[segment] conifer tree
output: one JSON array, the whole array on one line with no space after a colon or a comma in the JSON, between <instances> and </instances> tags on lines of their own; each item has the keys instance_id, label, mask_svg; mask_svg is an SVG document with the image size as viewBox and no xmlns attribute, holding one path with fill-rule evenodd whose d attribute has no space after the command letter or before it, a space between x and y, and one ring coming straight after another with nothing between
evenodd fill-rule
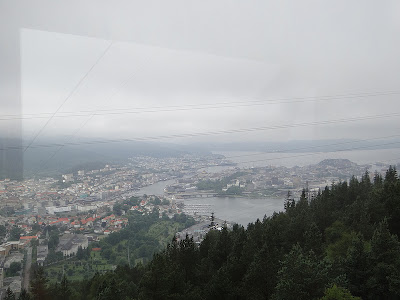
<instances>
[{"instance_id":1,"label":"conifer tree","mask_svg":"<svg viewBox=\"0 0 400 300\"><path fill-rule=\"evenodd\" d=\"M380 223L378 227L375 231L371 243L371 250L369 258L370 276L367 282L367 290L369 290L369 295L378 298L392 299L400 296L400 244L396 235L392 235L389 231L386 219Z\"/></svg>"},{"instance_id":2,"label":"conifer tree","mask_svg":"<svg viewBox=\"0 0 400 300\"><path fill-rule=\"evenodd\" d=\"M18 300L31 300L31 297L29 293L28 293L26 289L22 289L20 294L18 298Z\"/></svg>"},{"instance_id":3,"label":"conifer tree","mask_svg":"<svg viewBox=\"0 0 400 300\"><path fill-rule=\"evenodd\" d=\"M63 300L69 300L71 295L71 291L69 282L65 275L66 274L64 274L61 281L60 286L59 292L60 294L60 299Z\"/></svg>"},{"instance_id":4,"label":"conifer tree","mask_svg":"<svg viewBox=\"0 0 400 300\"><path fill-rule=\"evenodd\" d=\"M38 267L34 272L32 281L31 282L31 292L34 300L47 300L48 298L47 278L46 278L43 267Z\"/></svg>"},{"instance_id":5,"label":"conifer tree","mask_svg":"<svg viewBox=\"0 0 400 300\"><path fill-rule=\"evenodd\" d=\"M4 300L15 300L15 295L14 293L10 288L9 286L6 291L6 294Z\"/></svg>"}]
</instances>

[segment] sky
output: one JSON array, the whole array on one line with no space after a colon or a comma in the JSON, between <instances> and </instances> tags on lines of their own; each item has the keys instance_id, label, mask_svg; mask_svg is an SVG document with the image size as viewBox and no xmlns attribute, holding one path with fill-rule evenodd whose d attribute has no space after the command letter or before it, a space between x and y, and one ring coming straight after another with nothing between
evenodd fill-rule
<instances>
[{"instance_id":1,"label":"sky","mask_svg":"<svg viewBox=\"0 0 400 300\"><path fill-rule=\"evenodd\" d=\"M120 1L110 13L104 1L98 1L99 5L88 8L82 4L82 10L93 13L93 27L91 15L81 24L71 18L72 25L62 32L57 30L57 20L49 17L49 25L23 25L20 31L22 137L39 144L55 137L66 141L80 137L86 139L126 139L163 137L160 141L186 143L203 141L226 142L307 140L353 138L364 139L396 135L400 129L400 7L399 1L222 1L172 1L167 5L161 1L137 2ZM47 15L52 13L44 7L37 14ZM21 14L28 19L33 12L28 9ZM68 10L64 16L60 6L59 16L69 19ZM194 134L194 136L182 138L176 135ZM220 133L239 130L241 133ZM106 16L100 22L98 16Z\"/></svg>"}]
</instances>

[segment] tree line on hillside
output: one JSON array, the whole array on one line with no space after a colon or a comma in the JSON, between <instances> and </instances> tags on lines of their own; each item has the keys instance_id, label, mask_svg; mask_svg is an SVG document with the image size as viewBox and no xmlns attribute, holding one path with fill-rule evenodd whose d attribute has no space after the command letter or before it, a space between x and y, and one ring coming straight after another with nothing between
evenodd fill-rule
<instances>
[{"instance_id":1,"label":"tree line on hillside","mask_svg":"<svg viewBox=\"0 0 400 300\"><path fill-rule=\"evenodd\" d=\"M189 237L180 241L174 240L162 251L154 255L151 261L145 265L139 264L131 268L125 265L104 274L97 274L91 279L73 283L64 281L63 289L47 284L45 276L41 275L42 289L35 288L36 276L32 283L32 299L193 299L337 299L400 299L400 244L398 238L400 231L400 181L395 168L390 167L384 178L377 173L371 182L368 172L359 179L354 177L350 180L333 184L312 197L304 190L298 202L288 197L284 204L284 211L249 224L246 228L236 224L232 230L210 231L198 247ZM68 293L60 294L67 287Z\"/></svg>"}]
</instances>

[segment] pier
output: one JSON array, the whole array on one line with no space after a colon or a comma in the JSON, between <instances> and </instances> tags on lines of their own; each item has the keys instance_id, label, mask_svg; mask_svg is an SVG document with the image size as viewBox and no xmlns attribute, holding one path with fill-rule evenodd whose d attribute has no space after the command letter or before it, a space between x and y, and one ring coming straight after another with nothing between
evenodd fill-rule
<instances>
[{"instance_id":1,"label":"pier","mask_svg":"<svg viewBox=\"0 0 400 300\"><path fill-rule=\"evenodd\" d=\"M184 208L184 212L185 214L194 215L209 215L213 212L211 204L185 204Z\"/></svg>"},{"instance_id":2,"label":"pier","mask_svg":"<svg viewBox=\"0 0 400 300\"><path fill-rule=\"evenodd\" d=\"M196 198L200 198L204 197L208 198L209 197L217 197L219 194L217 192L211 191L204 191L200 192L198 191L196 191L194 192L173 193L170 193L174 195L176 199Z\"/></svg>"}]
</instances>

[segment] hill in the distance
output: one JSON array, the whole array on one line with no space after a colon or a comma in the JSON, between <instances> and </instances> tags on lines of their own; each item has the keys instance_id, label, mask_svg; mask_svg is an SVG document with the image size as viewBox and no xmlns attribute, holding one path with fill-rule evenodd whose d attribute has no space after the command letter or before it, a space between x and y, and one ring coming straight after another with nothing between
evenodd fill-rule
<instances>
[{"instance_id":1,"label":"hill in the distance","mask_svg":"<svg viewBox=\"0 0 400 300\"><path fill-rule=\"evenodd\" d=\"M317 164L317 166L322 167L330 167L328 166L339 168L349 168L356 167L357 165L357 164L347 159L325 159Z\"/></svg>"}]
</instances>

